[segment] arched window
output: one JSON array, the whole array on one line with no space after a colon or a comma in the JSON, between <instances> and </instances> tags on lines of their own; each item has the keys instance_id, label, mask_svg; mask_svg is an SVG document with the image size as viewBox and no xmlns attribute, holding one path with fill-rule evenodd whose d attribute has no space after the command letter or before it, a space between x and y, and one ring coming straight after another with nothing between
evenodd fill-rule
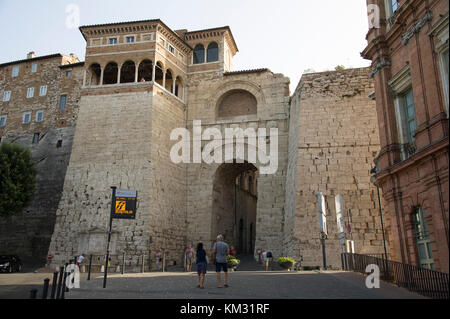
<instances>
[{"instance_id":1,"label":"arched window","mask_svg":"<svg viewBox=\"0 0 450 319\"><path fill-rule=\"evenodd\" d=\"M236 89L228 92L223 95L219 100L217 114L218 118L227 118L243 116L256 115L257 113L257 101L255 97L249 92L244 90Z\"/></svg>"},{"instance_id":2,"label":"arched window","mask_svg":"<svg viewBox=\"0 0 450 319\"><path fill-rule=\"evenodd\" d=\"M179 99L183 100L184 86L183 79L181 77L177 77L176 79L175 86L175 94Z\"/></svg>"},{"instance_id":3,"label":"arched window","mask_svg":"<svg viewBox=\"0 0 450 319\"><path fill-rule=\"evenodd\" d=\"M117 84L118 76L118 67L117 63L113 62L111 62L105 67L104 74L103 83L104 85L113 84Z\"/></svg>"},{"instance_id":4,"label":"arched window","mask_svg":"<svg viewBox=\"0 0 450 319\"><path fill-rule=\"evenodd\" d=\"M215 42L213 42L209 44L207 51L207 62L215 62L219 60L219 48L217 43Z\"/></svg>"},{"instance_id":5,"label":"arched window","mask_svg":"<svg viewBox=\"0 0 450 319\"><path fill-rule=\"evenodd\" d=\"M196 64L200 64L205 62L205 49L203 45L202 44L198 44L194 49L193 58L193 63Z\"/></svg>"},{"instance_id":6,"label":"arched window","mask_svg":"<svg viewBox=\"0 0 450 319\"><path fill-rule=\"evenodd\" d=\"M95 86L100 84L101 72L101 67L99 64L95 63L90 66L90 67L87 71L86 81L86 85L89 86Z\"/></svg>"},{"instance_id":7,"label":"arched window","mask_svg":"<svg viewBox=\"0 0 450 319\"><path fill-rule=\"evenodd\" d=\"M136 68L135 63L132 61L126 61L122 66L121 70L120 83L131 83L135 82L135 78Z\"/></svg>"},{"instance_id":8,"label":"arched window","mask_svg":"<svg viewBox=\"0 0 450 319\"><path fill-rule=\"evenodd\" d=\"M173 86L173 78L172 73L170 69L167 69L166 74L165 87L167 91L172 92Z\"/></svg>"},{"instance_id":9,"label":"arched window","mask_svg":"<svg viewBox=\"0 0 450 319\"><path fill-rule=\"evenodd\" d=\"M156 64L155 73L155 82L162 86L163 85L164 71L163 71L164 69L162 63L158 61Z\"/></svg>"},{"instance_id":10,"label":"arched window","mask_svg":"<svg viewBox=\"0 0 450 319\"><path fill-rule=\"evenodd\" d=\"M426 219L426 213L421 207L417 207L415 212L413 216L413 220L414 224L415 234L419 257L420 266L423 268L435 270L432 254L431 242Z\"/></svg>"},{"instance_id":11,"label":"arched window","mask_svg":"<svg viewBox=\"0 0 450 319\"><path fill-rule=\"evenodd\" d=\"M138 75L138 81L143 82L143 81L147 82L151 82L153 80L152 75L153 77L153 62L150 60L144 60L139 64Z\"/></svg>"}]
</instances>

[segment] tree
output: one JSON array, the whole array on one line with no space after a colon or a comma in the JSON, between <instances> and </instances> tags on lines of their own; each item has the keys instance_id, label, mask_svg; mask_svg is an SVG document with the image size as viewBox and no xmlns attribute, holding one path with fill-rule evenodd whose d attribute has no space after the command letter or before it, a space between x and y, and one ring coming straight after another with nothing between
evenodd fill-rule
<instances>
[{"instance_id":1,"label":"tree","mask_svg":"<svg viewBox=\"0 0 450 319\"><path fill-rule=\"evenodd\" d=\"M345 70L345 66L341 65L339 65L335 67L336 72L337 71L340 71Z\"/></svg>"},{"instance_id":2,"label":"tree","mask_svg":"<svg viewBox=\"0 0 450 319\"><path fill-rule=\"evenodd\" d=\"M303 73L306 74L310 73L314 73L317 72L313 69L311 68L306 69Z\"/></svg>"},{"instance_id":3,"label":"tree","mask_svg":"<svg viewBox=\"0 0 450 319\"><path fill-rule=\"evenodd\" d=\"M37 171L34 167L31 153L29 149L16 144L0 143L0 216L6 217L19 214L22 210L31 200L36 186L36 175Z\"/></svg>"}]
</instances>

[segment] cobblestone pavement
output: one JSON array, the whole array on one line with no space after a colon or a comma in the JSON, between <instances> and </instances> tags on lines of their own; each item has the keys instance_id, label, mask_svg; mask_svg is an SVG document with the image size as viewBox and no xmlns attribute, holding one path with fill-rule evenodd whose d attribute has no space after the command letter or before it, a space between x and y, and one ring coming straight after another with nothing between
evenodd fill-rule
<instances>
[{"instance_id":1,"label":"cobblestone pavement","mask_svg":"<svg viewBox=\"0 0 450 319\"><path fill-rule=\"evenodd\" d=\"M217 289L217 281L215 272L207 275L206 289L203 290L196 288L196 274L178 273L158 273L119 275L112 275L108 278L106 290L102 288L103 278L99 277L81 283L81 289L76 289L65 295L69 299L420 299L424 297L400 288L381 282L381 289L368 289L365 285L365 277L359 274L344 272L264 272L251 271L230 273L230 288Z\"/></svg>"}]
</instances>

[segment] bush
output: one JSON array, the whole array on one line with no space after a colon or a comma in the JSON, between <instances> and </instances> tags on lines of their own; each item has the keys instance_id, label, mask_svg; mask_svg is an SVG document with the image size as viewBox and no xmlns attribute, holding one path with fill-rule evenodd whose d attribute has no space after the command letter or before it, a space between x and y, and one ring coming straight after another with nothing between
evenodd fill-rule
<instances>
[{"instance_id":1,"label":"bush","mask_svg":"<svg viewBox=\"0 0 450 319\"><path fill-rule=\"evenodd\" d=\"M234 267L238 266L240 264L240 260L233 256L227 256L227 263L232 265Z\"/></svg>"},{"instance_id":2,"label":"bush","mask_svg":"<svg viewBox=\"0 0 450 319\"><path fill-rule=\"evenodd\" d=\"M296 263L292 258L286 257L282 257L280 258L279 258L277 262L280 263L290 263L294 264Z\"/></svg>"},{"instance_id":3,"label":"bush","mask_svg":"<svg viewBox=\"0 0 450 319\"><path fill-rule=\"evenodd\" d=\"M0 216L6 217L21 213L22 209L29 203L33 196L36 180L36 169L34 168L31 153L29 149L15 144L0 143Z\"/></svg>"}]
</instances>

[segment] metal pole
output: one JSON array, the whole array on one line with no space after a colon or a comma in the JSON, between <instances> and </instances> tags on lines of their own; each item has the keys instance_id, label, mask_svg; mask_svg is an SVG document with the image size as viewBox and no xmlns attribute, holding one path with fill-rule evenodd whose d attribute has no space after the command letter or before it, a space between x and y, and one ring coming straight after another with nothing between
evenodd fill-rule
<instances>
[{"instance_id":1,"label":"metal pole","mask_svg":"<svg viewBox=\"0 0 450 319\"><path fill-rule=\"evenodd\" d=\"M93 256L91 254L90 256L88 270L88 276L87 280L90 281L91 273L92 260Z\"/></svg>"},{"instance_id":2,"label":"metal pole","mask_svg":"<svg viewBox=\"0 0 450 319\"><path fill-rule=\"evenodd\" d=\"M165 272L165 268L166 258L166 254L164 249L163 254L163 272Z\"/></svg>"},{"instance_id":3,"label":"metal pole","mask_svg":"<svg viewBox=\"0 0 450 319\"><path fill-rule=\"evenodd\" d=\"M388 258L386 245L385 234L383 218L383 215L381 205L380 191L378 185L376 186L377 190L379 206L380 215L382 231L383 241L385 257L385 261L386 279L389 280L389 278L388 261L387 263Z\"/></svg>"},{"instance_id":4,"label":"metal pole","mask_svg":"<svg viewBox=\"0 0 450 319\"><path fill-rule=\"evenodd\" d=\"M49 286L50 279L48 278L47 277L44 281L44 285L42 299L47 299Z\"/></svg>"},{"instance_id":5,"label":"metal pole","mask_svg":"<svg viewBox=\"0 0 450 319\"><path fill-rule=\"evenodd\" d=\"M67 262L64 270L63 285L62 289L61 298L61 299L65 299L65 293L67 289L66 281L67 279L67 266L69 265Z\"/></svg>"},{"instance_id":6,"label":"metal pole","mask_svg":"<svg viewBox=\"0 0 450 319\"><path fill-rule=\"evenodd\" d=\"M123 252L122 267L121 274L124 275L125 271L125 252Z\"/></svg>"},{"instance_id":7,"label":"metal pole","mask_svg":"<svg viewBox=\"0 0 450 319\"><path fill-rule=\"evenodd\" d=\"M53 280L52 285L51 294L50 298L53 299L55 299L56 288L57 286L58 272L54 272L53 276Z\"/></svg>"},{"instance_id":8,"label":"metal pole","mask_svg":"<svg viewBox=\"0 0 450 319\"><path fill-rule=\"evenodd\" d=\"M60 266L59 278L57 290L56 299L60 299L61 293L62 284L64 272L64 266Z\"/></svg>"},{"instance_id":9,"label":"metal pole","mask_svg":"<svg viewBox=\"0 0 450 319\"><path fill-rule=\"evenodd\" d=\"M111 186L112 192L112 198L111 207L110 218L108 236L107 248L105 262L105 267L104 278L103 287L105 290L106 286L108 269L109 255L109 246L110 244L112 227L113 215L115 208L116 195L116 191L117 187L113 186L112 188Z\"/></svg>"},{"instance_id":10,"label":"metal pole","mask_svg":"<svg viewBox=\"0 0 450 319\"><path fill-rule=\"evenodd\" d=\"M145 254L143 254L142 257L142 273L146 272L144 271L145 269L145 265L144 260L145 258Z\"/></svg>"},{"instance_id":11,"label":"metal pole","mask_svg":"<svg viewBox=\"0 0 450 319\"><path fill-rule=\"evenodd\" d=\"M327 269L326 256L325 239L325 235L322 231L321 236L322 247L323 257L323 265L325 271Z\"/></svg>"}]
</instances>

